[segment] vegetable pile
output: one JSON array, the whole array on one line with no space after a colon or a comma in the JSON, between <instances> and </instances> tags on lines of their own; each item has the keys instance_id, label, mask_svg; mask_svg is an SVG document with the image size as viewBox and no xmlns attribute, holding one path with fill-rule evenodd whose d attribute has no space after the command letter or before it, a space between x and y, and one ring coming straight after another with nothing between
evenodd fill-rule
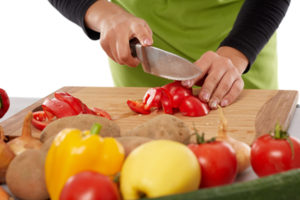
<instances>
[{"instance_id":1,"label":"vegetable pile","mask_svg":"<svg viewBox=\"0 0 300 200\"><path fill-rule=\"evenodd\" d=\"M78 99L67 93L57 93L53 99L47 100L43 103L43 111L39 111L47 121L53 121L43 131L40 140L31 136L32 113L30 112L25 116L22 135L5 143L3 130L0 125L0 181L5 182L13 195L20 199L41 200L45 199L60 200L80 200L84 199L95 200L112 200L149 198L170 200L183 199L213 200L218 199L275 199L300 199L300 143L298 139L291 137L277 125L273 133L264 135L258 138L251 147L244 143L236 140L229 135L228 124L221 107L219 107L220 120L219 129L216 137L205 140L204 133L199 134L197 129L193 134L187 125L181 120L170 113L174 113L178 109L185 115L183 107L192 105L193 97L190 89L183 88L177 81L160 88L152 88L147 91L139 109L150 112L154 109L163 109L166 114L161 114L156 117L125 132L121 131L119 126L112 120L97 116L96 109L90 109ZM234 183L238 174L243 172L251 166L258 176L269 176L241 183ZM186 112L188 116L196 116L201 113L192 109ZM56 107L61 105L61 109L73 116L66 116ZM194 134L197 138L197 143L192 143ZM2 194L0 189L0 200L2 195L7 198L7 194ZM92 115L82 114L85 112L91 112ZM164 97L168 97L166 102Z\"/></svg>"},{"instance_id":2,"label":"vegetable pile","mask_svg":"<svg viewBox=\"0 0 300 200\"><path fill-rule=\"evenodd\" d=\"M54 98L50 99L47 98L42 104L42 111L39 111L33 112L33 116L32 123L37 129L42 130L51 122L55 120L55 119L82 114L90 114L99 116L104 117L111 120L111 116L105 111L99 108L94 107L93 109L88 108L86 104L85 104L79 99L73 96L66 92L55 92L54 96L56 96Z\"/></svg>"},{"instance_id":3,"label":"vegetable pile","mask_svg":"<svg viewBox=\"0 0 300 200\"><path fill-rule=\"evenodd\" d=\"M148 89L143 98L143 100L134 101L132 100L128 100L127 103L130 109L135 112L141 114L150 114L152 110L157 109L161 109L167 114L173 114L179 110L183 115L188 116L195 117L207 115L210 110L207 103L203 102L192 93L192 88L187 88L183 87L179 81L175 81L162 87L157 87Z\"/></svg>"}]
</instances>

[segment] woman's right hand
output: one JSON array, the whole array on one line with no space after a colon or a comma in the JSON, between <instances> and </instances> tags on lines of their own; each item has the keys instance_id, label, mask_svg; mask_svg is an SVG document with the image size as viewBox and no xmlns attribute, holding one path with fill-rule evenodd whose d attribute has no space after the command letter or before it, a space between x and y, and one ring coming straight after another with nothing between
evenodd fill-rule
<instances>
[{"instance_id":1,"label":"woman's right hand","mask_svg":"<svg viewBox=\"0 0 300 200\"><path fill-rule=\"evenodd\" d=\"M105 0L99 0L93 4L87 11L85 18L85 22L87 27L93 30L101 33L100 42L103 49L111 59L118 63L122 65L126 65L134 67L139 64L139 60L131 55L131 52L129 43L130 39L137 38L143 46L148 46L153 44L152 36L152 32L147 22L142 19L138 18L127 12L117 5L112 3Z\"/></svg>"}]
</instances>

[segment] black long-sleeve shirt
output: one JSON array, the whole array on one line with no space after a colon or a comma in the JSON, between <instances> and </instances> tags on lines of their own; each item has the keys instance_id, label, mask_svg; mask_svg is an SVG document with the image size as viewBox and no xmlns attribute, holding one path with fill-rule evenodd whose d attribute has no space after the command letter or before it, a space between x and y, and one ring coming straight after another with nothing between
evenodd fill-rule
<instances>
[{"instance_id":1,"label":"black long-sleeve shirt","mask_svg":"<svg viewBox=\"0 0 300 200\"><path fill-rule=\"evenodd\" d=\"M232 29L228 36L221 42L220 46L229 46L239 50L248 58L249 64L247 70L244 72L247 72L261 50L278 27L286 12L290 3L290 0L245 0L245 1L239 13ZM87 10L96 0L49 0L49 2L67 18L82 27L85 32L90 38L95 40L100 38L100 34L86 27L84 22L84 18Z\"/></svg>"}]
</instances>

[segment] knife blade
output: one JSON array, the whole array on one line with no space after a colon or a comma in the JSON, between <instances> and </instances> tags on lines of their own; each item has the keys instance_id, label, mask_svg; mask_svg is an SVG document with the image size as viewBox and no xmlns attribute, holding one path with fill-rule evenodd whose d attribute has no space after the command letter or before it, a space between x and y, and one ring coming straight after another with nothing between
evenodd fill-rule
<instances>
[{"instance_id":1,"label":"knife blade","mask_svg":"<svg viewBox=\"0 0 300 200\"><path fill-rule=\"evenodd\" d=\"M175 80L190 80L200 76L201 72L200 68L195 65L189 61L177 55L158 48L151 46L143 47L136 39L130 40L130 46L132 55L140 60L144 72L168 79Z\"/></svg>"}]
</instances>

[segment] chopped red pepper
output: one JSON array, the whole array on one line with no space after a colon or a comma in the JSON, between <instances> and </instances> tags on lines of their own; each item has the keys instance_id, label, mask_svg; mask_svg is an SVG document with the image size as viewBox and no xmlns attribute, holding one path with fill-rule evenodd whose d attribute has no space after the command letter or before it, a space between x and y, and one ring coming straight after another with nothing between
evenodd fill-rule
<instances>
[{"instance_id":1,"label":"chopped red pepper","mask_svg":"<svg viewBox=\"0 0 300 200\"><path fill-rule=\"evenodd\" d=\"M161 88L157 87L155 88L149 88L146 92L143 99L143 103L145 104L145 109L148 110L154 107L158 108L161 107L161 101L160 103L162 93Z\"/></svg>"},{"instance_id":2,"label":"chopped red pepper","mask_svg":"<svg viewBox=\"0 0 300 200\"><path fill-rule=\"evenodd\" d=\"M63 117L77 115L77 114L69 104L63 101L61 101L55 98L51 98L53 99L45 99L45 100L42 104L43 111L44 110L48 112L46 113L51 113L51 114L56 116L57 118L61 118Z\"/></svg>"},{"instance_id":3,"label":"chopped red pepper","mask_svg":"<svg viewBox=\"0 0 300 200\"><path fill-rule=\"evenodd\" d=\"M176 81L171 83L170 83L161 87L149 88L143 98L143 102L134 101L128 100L127 103L131 110L141 114L149 114L152 108L158 108L162 107L162 108L166 114L173 114L174 111L178 110L183 113L183 115L196 117L201 116L208 114L209 110L210 110L208 104L199 100L197 97L193 96L192 88L187 88L181 85L182 82Z\"/></svg>"},{"instance_id":4,"label":"chopped red pepper","mask_svg":"<svg viewBox=\"0 0 300 200\"><path fill-rule=\"evenodd\" d=\"M127 103L130 109L135 112L141 114L149 114L151 111L149 109L145 109L145 104L143 102L137 101L127 100Z\"/></svg>"},{"instance_id":5,"label":"chopped red pepper","mask_svg":"<svg viewBox=\"0 0 300 200\"><path fill-rule=\"evenodd\" d=\"M168 90L164 89L166 88L161 88L162 94L161 98L161 102L163 109L166 114L173 114L173 106L172 97Z\"/></svg>"},{"instance_id":6,"label":"chopped red pepper","mask_svg":"<svg viewBox=\"0 0 300 200\"><path fill-rule=\"evenodd\" d=\"M40 130L44 129L50 121L52 121L56 118L60 118L70 116L81 114L91 114L100 116L111 120L111 116L105 111L99 108L97 108L91 109L79 99L65 92L58 92L54 94L55 97L51 99L47 99L43 102L42 107L43 111L34 112L32 122L34 126Z\"/></svg>"},{"instance_id":7,"label":"chopped red pepper","mask_svg":"<svg viewBox=\"0 0 300 200\"><path fill-rule=\"evenodd\" d=\"M82 113L83 108L82 107L82 103L78 98L74 97L68 93L66 92L56 92L55 94L55 98L61 101L63 101L69 104L73 110L74 110L76 114L78 114Z\"/></svg>"},{"instance_id":8,"label":"chopped red pepper","mask_svg":"<svg viewBox=\"0 0 300 200\"><path fill-rule=\"evenodd\" d=\"M192 96L188 96L190 97L186 97L182 102L179 108L180 112L184 114L182 115L195 117L199 116L203 116L207 114L210 110L207 103L202 102L199 98Z\"/></svg>"},{"instance_id":9,"label":"chopped red pepper","mask_svg":"<svg viewBox=\"0 0 300 200\"><path fill-rule=\"evenodd\" d=\"M37 111L32 113L32 121L33 127L34 125L37 129L42 130L51 122L47 119L46 113L43 111Z\"/></svg>"},{"instance_id":10,"label":"chopped red pepper","mask_svg":"<svg viewBox=\"0 0 300 200\"><path fill-rule=\"evenodd\" d=\"M10 101L8 96L5 90L0 88L0 117L1 119L8 110L10 106Z\"/></svg>"},{"instance_id":11,"label":"chopped red pepper","mask_svg":"<svg viewBox=\"0 0 300 200\"><path fill-rule=\"evenodd\" d=\"M106 118L110 120L112 120L111 116L105 111L99 108L94 107L93 110L96 114L96 115Z\"/></svg>"}]
</instances>

